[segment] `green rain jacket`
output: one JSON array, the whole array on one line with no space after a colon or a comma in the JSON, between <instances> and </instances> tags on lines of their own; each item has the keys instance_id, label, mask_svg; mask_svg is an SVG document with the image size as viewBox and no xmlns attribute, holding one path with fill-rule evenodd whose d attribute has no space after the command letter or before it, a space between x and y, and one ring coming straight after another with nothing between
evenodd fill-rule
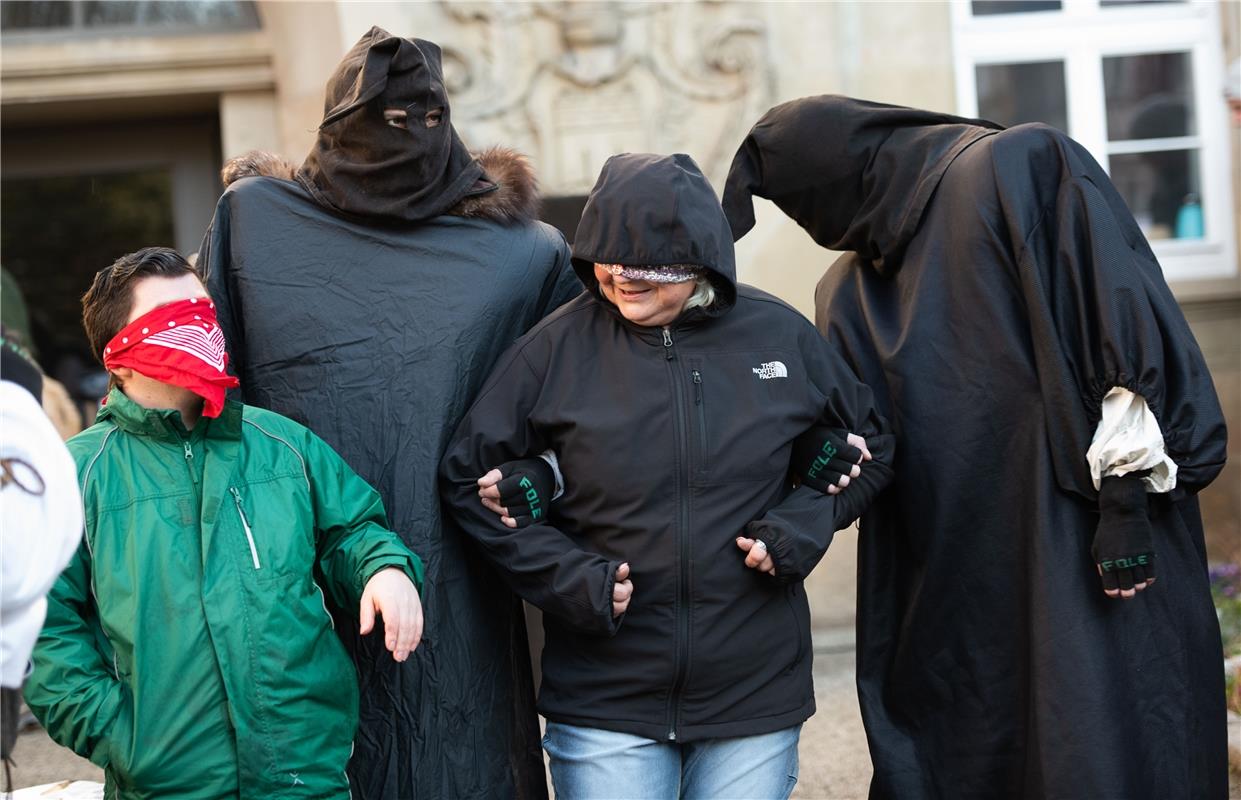
<instances>
[{"instance_id":1,"label":"green rain jacket","mask_svg":"<svg viewBox=\"0 0 1241 800\"><path fill-rule=\"evenodd\" d=\"M327 602L356 614L365 582L380 569L398 566L421 588L422 564L387 527L381 499L330 447L306 428L272 412L228 402L219 418L203 420L187 433L175 411L147 410L113 389L97 423L67 443L77 463L87 525L83 544L48 596L47 616L25 690L27 702L54 740L105 768L107 798L346 798L350 792L345 774L357 722L357 678L326 609Z\"/></svg>"}]
</instances>

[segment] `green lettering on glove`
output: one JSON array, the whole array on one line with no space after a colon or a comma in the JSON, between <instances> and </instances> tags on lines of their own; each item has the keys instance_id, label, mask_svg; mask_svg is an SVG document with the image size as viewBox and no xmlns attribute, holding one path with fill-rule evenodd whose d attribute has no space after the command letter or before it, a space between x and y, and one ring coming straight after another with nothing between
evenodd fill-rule
<instances>
[{"instance_id":1,"label":"green lettering on glove","mask_svg":"<svg viewBox=\"0 0 1241 800\"><path fill-rule=\"evenodd\" d=\"M837 450L830 441L825 441L821 449L821 454L816 456L810 468L807 473L808 478L815 479L821 471L830 461L836 454Z\"/></svg>"},{"instance_id":2,"label":"green lettering on glove","mask_svg":"<svg viewBox=\"0 0 1241 800\"><path fill-rule=\"evenodd\" d=\"M1145 566L1149 564L1150 560L1148 554L1142 554L1132 558L1122 558L1100 561L1100 567L1104 573L1122 569L1130 569L1136 566Z\"/></svg>"},{"instance_id":3,"label":"green lettering on glove","mask_svg":"<svg viewBox=\"0 0 1241 800\"><path fill-rule=\"evenodd\" d=\"M530 506L532 519L538 519L541 515L541 505L539 496L537 491L528 477L524 476L519 480L519 486L526 489L525 497Z\"/></svg>"}]
</instances>

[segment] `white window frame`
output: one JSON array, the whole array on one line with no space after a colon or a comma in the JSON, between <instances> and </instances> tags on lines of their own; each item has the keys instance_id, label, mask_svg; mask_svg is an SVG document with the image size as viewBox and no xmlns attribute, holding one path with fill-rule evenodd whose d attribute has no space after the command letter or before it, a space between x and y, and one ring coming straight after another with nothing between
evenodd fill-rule
<instances>
[{"instance_id":1,"label":"white window frame","mask_svg":"<svg viewBox=\"0 0 1241 800\"><path fill-rule=\"evenodd\" d=\"M958 109L963 116L978 116L976 66L1045 61L1064 61L1069 132L1107 170L1111 154L1197 146L1206 238L1193 240L1154 240L1150 242L1170 283L1235 277L1237 272L1229 141L1230 131L1223 94L1224 72L1218 0L1102 7L1097 0L1062 0L1062 10L973 16L970 0L952 0L953 51ZM1140 146L1118 141L1108 144L1102 61L1104 57L1188 51L1192 65L1196 136L1144 141Z\"/></svg>"}]
</instances>

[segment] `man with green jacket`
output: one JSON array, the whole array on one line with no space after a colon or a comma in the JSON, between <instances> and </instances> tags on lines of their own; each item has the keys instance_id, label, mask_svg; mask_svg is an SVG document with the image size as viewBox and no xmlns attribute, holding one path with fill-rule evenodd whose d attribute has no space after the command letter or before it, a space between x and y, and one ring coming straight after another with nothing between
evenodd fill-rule
<instances>
[{"instance_id":1,"label":"man with green jacket","mask_svg":"<svg viewBox=\"0 0 1241 800\"><path fill-rule=\"evenodd\" d=\"M223 399L231 378L212 303L193 267L172 250L151 247L124 257L98 274L83 301L86 333L115 383L96 424L67 443L77 465L87 527L82 545L48 596L47 621L36 648L25 698L52 738L106 769L107 798L348 797L346 770L357 722L357 676L336 634L327 608L359 609L361 630L368 634L381 614L387 648L398 662L408 657L422 634L421 563L388 528L380 496L316 435L288 418Z\"/></svg>"}]
</instances>

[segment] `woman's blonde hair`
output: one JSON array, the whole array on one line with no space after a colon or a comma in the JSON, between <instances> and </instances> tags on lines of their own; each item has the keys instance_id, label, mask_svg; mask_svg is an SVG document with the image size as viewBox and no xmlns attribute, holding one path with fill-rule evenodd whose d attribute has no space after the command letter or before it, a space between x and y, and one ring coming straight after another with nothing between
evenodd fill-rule
<instances>
[{"instance_id":1,"label":"woman's blonde hair","mask_svg":"<svg viewBox=\"0 0 1241 800\"><path fill-rule=\"evenodd\" d=\"M684 309L687 310L698 307L710 307L715 301L715 297L716 293L713 285L705 272L695 277L695 289L686 303Z\"/></svg>"}]
</instances>

